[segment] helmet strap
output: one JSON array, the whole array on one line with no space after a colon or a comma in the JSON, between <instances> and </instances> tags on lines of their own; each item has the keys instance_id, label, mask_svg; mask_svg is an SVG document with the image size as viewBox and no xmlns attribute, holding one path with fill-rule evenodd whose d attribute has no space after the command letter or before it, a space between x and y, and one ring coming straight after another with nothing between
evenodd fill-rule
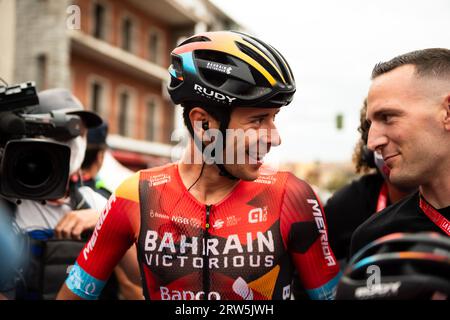
<instances>
[{"instance_id":1,"label":"helmet strap","mask_svg":"<svg viewBox=\"0 0 450 320\"><path fill-rule=\"evenodd\" d=\"M221 113L211 111L214 110L207 107L203 109L214 117L219 121L220 125L219 130L224 138L223 141L223 151L226 147L226 130L230 122L230 118L231 112L227 110L228 111L220 112ZM211 155L214 160L214 164L218 167L220 176L226 177L232 180L240 180L233 175L227 170L223 164L217 163L215 150L214 149ZM194 142L197 148L202 152L206 147L205 143L200 139L194 139ZM194 130L191 124L188 129L192 137L194 137ZM203 160L203 154L202 156L202 162Z\"/></svg>"}]
</instances>

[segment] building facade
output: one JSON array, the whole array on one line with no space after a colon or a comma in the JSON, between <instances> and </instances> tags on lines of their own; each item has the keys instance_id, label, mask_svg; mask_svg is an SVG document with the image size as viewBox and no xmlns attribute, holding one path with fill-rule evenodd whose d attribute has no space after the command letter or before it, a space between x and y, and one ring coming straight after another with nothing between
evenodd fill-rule
<instances>
[{"instance_id":1,"label":"building facade","mask_svg":"<svg viewBox=\"0 0 450 320\"><path fill-rule=\"evenodd\" d=\"M55 87L69 87L88 109L97 112L108 122L110 129L108 142L118 160L132 169L151 167L170 161L172 147L171 134L180 123L180 110L173 106L166 92L167 70L170 63L170 51L180 40L197 32L224 29L242 29L230 17L207 0L10 0L2 0L2 5L10 11L0 13L0 18L10 16L9 25L15 25L12 35L14 45L7 62L0 66L11 82L36 81L38 90Z\"/></svg>"}]
</instances>

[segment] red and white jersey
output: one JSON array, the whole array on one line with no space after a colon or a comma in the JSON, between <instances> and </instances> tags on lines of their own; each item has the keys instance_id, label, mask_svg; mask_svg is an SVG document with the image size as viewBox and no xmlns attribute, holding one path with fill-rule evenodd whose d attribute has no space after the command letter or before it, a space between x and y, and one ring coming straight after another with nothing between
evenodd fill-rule
<instances>
[{"instance_id":1,"label":"red and white jersey","mask_svg":"<svg viewBox=\"0 0 450 320\"><path fill-rule=\"evenodd\" d=\"M84 298L95 298L118 262L130 246L136 244L146 298L159 300L206 299L256 300L261 299L289 299L293 272L296 268L303 285L313 299L332 299L339 276L339 267L328 243L326 223L321 204L308 184L285 171L262 176L254 181L239 181L232 192L219 203L208 205L201 203L190 194L182 182L176 163L162 167L141 171L122 183L111 198L102 214L91 239L81 253L66 283L73 292Z\"/></svg>"}]
</instances>

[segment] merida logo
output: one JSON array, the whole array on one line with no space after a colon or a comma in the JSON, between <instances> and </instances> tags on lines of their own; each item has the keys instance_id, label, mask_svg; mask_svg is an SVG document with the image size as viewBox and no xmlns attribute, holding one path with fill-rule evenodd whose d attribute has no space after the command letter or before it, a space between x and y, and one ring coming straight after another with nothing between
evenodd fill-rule
<instances>
[{"instance_id":1,"label":"merida logo","mask_svg":"<svg viewBox=\"0 0 450 320\"><path fill-rule=\"evenodd\" d=\"M113 194L108 201L106 206L103 210L100 216L93 233L89 241L83 250L83 256L85 260L88 260L88 256L91 251L93 250L98 237L98 235L111 209L112 205L116 200L116 198L114 194Z\"/></svg>"},{"instance_id":2,"label":"merida logo","mask_svg":"<svg viewBox=\"0 0 450 320\"><path fill-rule=\"evenodd\" d=\"M329 246L326 226L322 214L319 203L316 199L307 199L307 201L312 207L313 214L320 236L323 254L328 266L333 266L337 264L332 254Z\"/></svg>"},{"instance_id":3,"label":"merida logo","mask_svg":"<svg viewBox=\"0 0 450 320\"><path fill-rule=\"evenodd\" d=\"M236 98L231 97L215 91L214 90L203 87L197 84L194 84L194 90L195 92L204 96L208 98L213 99L220 102L231 104Z\"/></svg>"}]
</instances>

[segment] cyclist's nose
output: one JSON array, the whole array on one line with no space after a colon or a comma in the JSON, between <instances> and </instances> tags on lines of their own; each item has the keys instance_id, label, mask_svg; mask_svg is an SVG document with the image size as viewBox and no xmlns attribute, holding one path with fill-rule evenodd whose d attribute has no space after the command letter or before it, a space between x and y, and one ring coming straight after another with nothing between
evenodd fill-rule
<instances>
[{"instance_id":1,"label":"cyclist's nose","mask_svg":"<svg viewBox=\"0 0 450 320\"><path fill-rule=\"evenodd\" d=\"M281 138L279 134L279 132L272 120L271 123L265 130L265 134L266 133L264 136L265 142L271 146L277 146L281 144Z\"/></svg>"}]
</instances>

